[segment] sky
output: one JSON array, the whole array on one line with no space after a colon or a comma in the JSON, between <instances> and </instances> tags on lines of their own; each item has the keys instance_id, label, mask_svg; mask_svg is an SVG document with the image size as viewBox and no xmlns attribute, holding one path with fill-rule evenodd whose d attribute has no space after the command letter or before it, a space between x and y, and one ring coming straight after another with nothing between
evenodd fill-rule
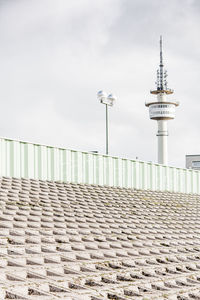
<instances>
[{"instance_id":1,"label":"sky","mask_svg":"<svg viewBox=\"0 0 200 300\"><path fill-rule=\"evenodd\" d=\"M126 158L157 162L157 122L149 119L148 109L144 104L156 98L149 92L155 88L156 73L159 63L159 36L163 35L163 57L165 67L168 71L168 87L174 89L174 94L169 99L179 101L180 105L176 110L176 118L168 122L169 134L169 165L185 168L185 154L200 154L200 82L200 0L48 0L0 0L0 101L1 105L0 136L20 140L85 151L98 151L105 154L105 106L99 103L96 94L100 90L116 95L117 99L113 107L109 108L109 154Z\"/></svg>"}]
</instances>

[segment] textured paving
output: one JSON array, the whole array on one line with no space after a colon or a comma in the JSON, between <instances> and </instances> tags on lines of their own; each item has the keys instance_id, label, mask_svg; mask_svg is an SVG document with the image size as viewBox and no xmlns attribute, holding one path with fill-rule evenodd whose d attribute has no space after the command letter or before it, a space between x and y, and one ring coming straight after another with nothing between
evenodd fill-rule
<instances>
[{"instance_id":1,"label":"textured paving","mask_svg":"<svg viewBox=\"0 0 200 300\"><path fill-rule=\"evenodd\" d=\"M118 300L132 299L200 299L200 196L182 194L133 190L128 189L75 184L60 183L10 178L0 178L0 299L34 299L43 300L50 299L87 300L114 299Z\"/></svg>"}]
</instances>

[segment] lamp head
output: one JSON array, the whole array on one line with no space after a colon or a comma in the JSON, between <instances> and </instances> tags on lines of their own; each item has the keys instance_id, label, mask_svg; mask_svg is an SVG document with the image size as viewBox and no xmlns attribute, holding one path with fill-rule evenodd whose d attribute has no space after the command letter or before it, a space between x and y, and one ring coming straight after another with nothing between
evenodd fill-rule
<instances>
[{"instance_id":1,"label":"lamp head","mask_svg":"<svg viewBox=\"0 0 200 300\"><path fill-rule=\"evenodd\" d=\"M98 99L100 100L106 98L107 98L107 93L101 90L101 92L100 90L97 94Z\"/></svg>"},{"instance_id":2,"label":"lamp head","mask_svg":"<svg viewBox=\"0 0 200 300\"><path fill-rule=\"evenodd\" d=\"M114 103L114 101L118 100L117 99L115 95L111 94L109 94L108 97L108 99L112 106Z\"/></svg>"}]
</instances>

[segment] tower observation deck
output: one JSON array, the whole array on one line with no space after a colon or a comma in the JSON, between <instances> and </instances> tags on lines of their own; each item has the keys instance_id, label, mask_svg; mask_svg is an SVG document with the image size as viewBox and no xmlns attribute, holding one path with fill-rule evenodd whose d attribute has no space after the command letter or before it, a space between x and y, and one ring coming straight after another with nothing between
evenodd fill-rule
<instances>
[{"instance_id":1,"label":"tower observation deck","mask_svg":"<svg viewBox=\"0 0 200 300\"><path fill-rule=\"evenodd\" d=\"M157 79L156 83L157 89L149 91L150 93L157 96L156 101L145 103L146 106L149 107L149 115L150 119L157 121L158 125L158 130L157 134L158 140L158 163L166 165L168 164L168 153L167 140L168 136L167 121L175 118L175 107L180 104L176 101L167 100L166 97L174 92L173 90L168 88L167 83L167 72L164 68L163 60L162 41L162 35L160 38L160 61L159 68L157 71Z\"/></svg>"}]
</instances>

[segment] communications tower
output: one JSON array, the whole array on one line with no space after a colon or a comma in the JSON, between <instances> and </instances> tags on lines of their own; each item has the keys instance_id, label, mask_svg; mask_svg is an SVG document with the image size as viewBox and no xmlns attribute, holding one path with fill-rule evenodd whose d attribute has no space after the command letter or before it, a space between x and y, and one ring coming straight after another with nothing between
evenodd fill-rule
<instances>
[{"instance_id":1,"label":"communications tower","mask_svg":"<svg viewBox=\"0 0 200 300\"><path fill-rule=\"evenodd\" d=\"M175 118L175 107L179 105L179 102L173 101L166 99L168 95L173 94L173 90L167 87L167 72L164 68L163 60L162 45L162 35L160 38L160 63L159 68L157 71L157 79L156 83L157 89L155 90L151 90L150 93L157 96L157 100L152 102L146 103L145 104L149 109L149 115L150 119L157 121L158 127L157 138L158 136L158 164L168 165L168 145L167 147L168 134L167 121Z\"/></svg>"}]
</instances>

